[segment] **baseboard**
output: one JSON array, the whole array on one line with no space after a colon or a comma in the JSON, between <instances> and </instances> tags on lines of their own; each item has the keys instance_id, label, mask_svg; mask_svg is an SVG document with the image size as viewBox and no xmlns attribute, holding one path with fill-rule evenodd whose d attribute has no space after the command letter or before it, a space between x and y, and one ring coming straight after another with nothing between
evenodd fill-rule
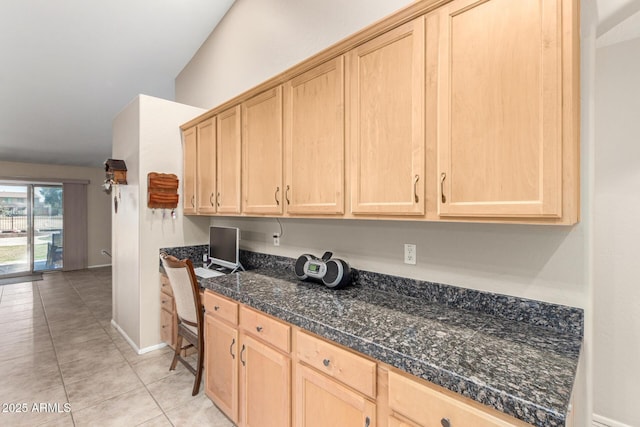
<instances>
[{"instance_id":1,"label":"baseboard","mask_svg":"<svg viewBox=\"0 0 640 427\"><path fill-rule=\"evenodd\" d=\"M600 415L594 414L593 417L593 427L633 427L631 426Z\"/></svg>"},{"instance_id":2,"label":"baseboard","mask_svg":"<svg viewBox=\"0 0 640 427\"><path fill-rule=\"evenodd\" d=\"M88 266L87 268L89 269L105 267L110 267L113 265L111 264L102 264L100 265L96 265Z\"/></svg>"},{"instance_id":3,"label":"baseboard","mask_svg":"<svg viewBox=\"0 0 640 427\"><path fill-rule=\"evenodd\" d=\"M121 335L129 344L134 350L137 354L141 354L139 349L135 343L127 334L116 322L113 318L111 322L111 324Z\"/></svg>"},{"instance_id":4,"label":"baseboard","mask_svg":"<svg viewBox=\"0 0 640 427\"><path fill-rule=\"evenodd\" d=\"M114 319L112 319L111 324L122 336L129 344L134 350L139 355L143 354L160 349L168 345L164 342L155 345L146 347L141 349L135 344L121 327L116 323Z\"/></svg>"},{"instance_id":5,"label":"baseboard","mask_svg":"<svg viewBox=\"0 0 640 427\"><path fill-rule=\"evenodd\" d=\"M142 354L157 350L163 348L167 346L167 344L165 343L162 343L143 348L138 351L138 354Z\"/></svg>"}]
</instances>

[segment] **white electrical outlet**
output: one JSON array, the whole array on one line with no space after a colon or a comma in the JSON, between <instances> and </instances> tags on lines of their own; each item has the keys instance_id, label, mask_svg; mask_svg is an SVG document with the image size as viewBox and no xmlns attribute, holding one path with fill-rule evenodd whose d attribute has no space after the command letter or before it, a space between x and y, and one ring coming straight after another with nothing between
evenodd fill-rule
<instances>
[{"instance_id":1,"label":"white electrical outlet","mask_svg":"<svg viewBox=\"0 0 640 427\"><path fill-rule=\"evenodd\" d=\"M416 245L414 244L404 244L404 263L407 264L416 265Z\"/></svg>"},{"instance_id":2,"label":"white electrical outlet","mask_svg":"<svg viewBox=\"0 0 640 427\"><path fill-rule=\"evenodd\" d=\"M274 234L273 237L273 245L275 246L279 246L280 244L280 238L279 234Z\"/></svg>"}]
</instances>

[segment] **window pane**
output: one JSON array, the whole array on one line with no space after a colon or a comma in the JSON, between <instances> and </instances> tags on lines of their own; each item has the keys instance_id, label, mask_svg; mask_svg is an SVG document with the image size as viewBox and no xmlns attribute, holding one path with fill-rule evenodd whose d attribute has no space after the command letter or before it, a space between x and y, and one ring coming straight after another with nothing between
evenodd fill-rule
<instances>
[{"instance_id":1,"label":"window pane","mask_svg":"<svg viewBox=\"0 0 640 427\"><path fill-rule=\"evenodd\" d=\"M63 190L61 186L34 186L33 222L34 226L34 271L62 269L63 265Z\"/></svg>"},{"instance_id":2,"label":"window pane","mask_svg":"<svg viewBox=\"0 0 640 427\"><path fill-rule=\"evenodd\" d=\"M0 185L0 276L11 275L31 271L30 261L28 207L29 194L27 186L13 185Z\"/></svg>"}]
</instances>

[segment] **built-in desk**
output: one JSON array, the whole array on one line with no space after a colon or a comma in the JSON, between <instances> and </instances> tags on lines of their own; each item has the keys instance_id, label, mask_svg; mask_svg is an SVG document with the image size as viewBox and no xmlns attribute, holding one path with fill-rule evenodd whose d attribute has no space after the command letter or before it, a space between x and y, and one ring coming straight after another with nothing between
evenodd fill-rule
<instances>
[{"instance_id":1,"label":"built-in desk","mask_svg":"<svg viewBox=\"0 0 640 427\"><path fill-rule=\"evenodd\" d=\"M340 290L332 290L318 284L298 281L293 277L293 259L241 251L241 261L250 271L199 281L202 287L251 308L259 311L405 373L439 386L533 425L544 426L564 426L569 414L569 408L582 342L583 315L580 309L368 272L357 270L355 284Z\"/></svg>"}]
</instances>

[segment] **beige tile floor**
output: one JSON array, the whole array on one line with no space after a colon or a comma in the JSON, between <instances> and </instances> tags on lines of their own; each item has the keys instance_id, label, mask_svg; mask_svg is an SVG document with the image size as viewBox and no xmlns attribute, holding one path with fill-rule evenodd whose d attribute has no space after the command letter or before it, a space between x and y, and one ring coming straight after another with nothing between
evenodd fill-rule
<instances>
[{"instance_id":1,"label":"beige tile floor","mask_svg":"<svg viewBox=\"0 0 640 427\"><path fill-rule=\"evenodd\" d=\"M112 311L111 272L109 267L71 272L46 273L42 281L0 286L0 426L202 426L225 427L232 425L201 391L196 397L191 396L194 376L181 365L174 371L169 371L172 352L167 347L139 356L110 324Z\"/></svg>"}]
</instances>

